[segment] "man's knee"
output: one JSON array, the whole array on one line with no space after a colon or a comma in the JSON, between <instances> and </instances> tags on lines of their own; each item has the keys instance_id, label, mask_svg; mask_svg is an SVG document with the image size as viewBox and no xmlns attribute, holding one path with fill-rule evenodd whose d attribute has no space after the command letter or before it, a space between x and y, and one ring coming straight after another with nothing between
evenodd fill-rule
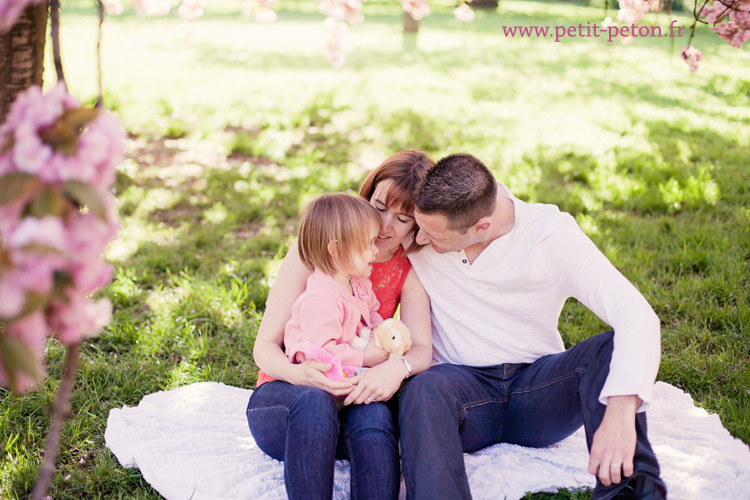
<instances>
[{"instance_id":1,"label":"man's knee","mask_svg":"<svg viewBox=\"0 0 750 500\"><path fill-rule=\"evenodd\" d=\"M437 365L422 373L417 375L411 380L407 384L401 396L399 406L399 418L402 419L406 415L412 415L416 412L423 413L430 413L432 408L437 400L450 398L450 393L453 386L451 376L451 372L459 368L452 365Z\"/></svg>"}]
</instances>

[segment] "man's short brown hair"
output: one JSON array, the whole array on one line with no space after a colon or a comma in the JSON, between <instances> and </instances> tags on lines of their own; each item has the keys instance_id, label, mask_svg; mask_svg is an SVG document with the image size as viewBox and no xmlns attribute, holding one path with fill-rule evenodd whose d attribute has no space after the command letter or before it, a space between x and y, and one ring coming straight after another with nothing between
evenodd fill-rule
<instances>
[{"instance_id":1,"label":"man's short brown hair","mask_svg":"<svg viewBox=\"0 0 750 500\"><path fill-rule=\"evenodd\" d=\"M425 214L438 214L447 218L449 229L464 233L483 217L491 215L495 209L497 193L497 182L490 171L480 160L469 154L452 154L438 161L434 167L428 171L416 194L416 209Z\"/></svg>"},{"instance_id":2,"label":"man's short brown hair","mask_svg":"<svg viewBox=\"0 0 750 500\"><path fill-rule=\"evenodd\" d=\"M381 219L377 210L366 201L361 198L343 193L323 194L314 200L306 207L301 219L298 237L298 251L302 262L310 270L318 269L327 274L333 274L351 266L351 261L356 255L365 253L370 242L369 228L379 228ZM330 241L335 241L336 255L332 255L328 247Z\"/></svg>"}]
</instances>

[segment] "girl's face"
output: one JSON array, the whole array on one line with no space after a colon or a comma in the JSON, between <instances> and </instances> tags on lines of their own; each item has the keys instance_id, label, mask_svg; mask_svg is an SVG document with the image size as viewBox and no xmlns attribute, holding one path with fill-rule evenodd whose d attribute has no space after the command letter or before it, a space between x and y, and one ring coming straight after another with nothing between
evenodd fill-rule
<instances>
[{"instance_id":1,"label":"girl's face","mask_svg":"<svg viewBox=\"0 0 750 500\"><path fill-rule=\"evenodd\" d=\"M389 260L396 252L399 246L406 238L411 236L415 227L414 213L404 213L399 206L386 206L387 193L393 184L392 179L387 179L378 183L369 202L381 213L381 225L376 240L376 244L381 254L381 258L385 261Z\"/></svg>"},{"instance_id":2,"label":"girl's face","mask_svg":"<svg viewBox=\"0 0 750 500\"><path fill-rule=\"evenodd\" d=\"M355 256L351 260L351 267L348 273L351 277L358 278L366 278L370 276L372 269L372 265L379 250L376 245L376 241L378 236L379 228L373 225L370 229L368 241L368 245L364 252Z\"/></svg>"}]
</instances>

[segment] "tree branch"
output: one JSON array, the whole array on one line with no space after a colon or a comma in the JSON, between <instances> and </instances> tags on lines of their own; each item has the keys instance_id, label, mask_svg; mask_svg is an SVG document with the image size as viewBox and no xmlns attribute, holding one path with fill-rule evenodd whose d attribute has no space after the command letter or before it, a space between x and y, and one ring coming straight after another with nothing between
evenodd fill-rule
<instances>
[{"instance_id":1,"label":"tree branch","mask_svg":"<svg viewBox=\"0 0 750 500\"><path fill-rule=\"evenodd\" d=\"M60 24L59 20L60 12L60 0L49 0L50 17L51 25L51 35L53 46L53 55L58 81L65 83L65 78L62 63L60 45L60 38L59 34Z\"/></svg>"},{"instance_id":2,"label":"tree branch","mask_svg":"<svg viewBox=\"0 0 750 500\"><path fill-rule=\"evenodd\" d=\"M30 500L42 500L46 495L51 485L59 450L60 438L63 424L70 411L70 399L76 374L80 360L81 343L77 343L68 347L63 370L63 374L53 405L52 419L47 437L43 463L40 469L35 487L30 496Z\"/></svg>"}]
</instances>

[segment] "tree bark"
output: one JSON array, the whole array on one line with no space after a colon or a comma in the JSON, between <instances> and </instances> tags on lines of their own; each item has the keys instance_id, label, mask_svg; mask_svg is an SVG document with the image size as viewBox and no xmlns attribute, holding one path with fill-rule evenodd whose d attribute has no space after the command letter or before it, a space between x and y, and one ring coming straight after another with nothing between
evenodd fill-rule
<instances>
[{"instance_id":1,"label":"tree bark","mask_svg":"<svg viewBox=\"0 0 750 500\"><path fill-rule=\"evenodd\" d=\"M417 33L419 28L419 21L414 20L408 12L404 11L403 16L403 25L404 33Z\"/></svg>"},{"instance_id":2,"label":"tree bark","mask_svg":"<svg viewBox=\"0 0 750 500\"><path fill-rule=\"evenodd\" d=\"M472 9L480 9L493 10L497 9L499 4L498 0L474 0L469 4Z\"/></svg>"},{"instance_id":3,"label":"tree bark","mask_svg":"<svg viewBox=\"0 0 750 500\"><path fill-rule=\"evenodd\" d=\"M45 40L48 14L47 1L27 7L16 23L7 34L0 35L0 123L4 122L6 116L17 95L32 85L42 85Z\"/></svg>"}]
</instances>

